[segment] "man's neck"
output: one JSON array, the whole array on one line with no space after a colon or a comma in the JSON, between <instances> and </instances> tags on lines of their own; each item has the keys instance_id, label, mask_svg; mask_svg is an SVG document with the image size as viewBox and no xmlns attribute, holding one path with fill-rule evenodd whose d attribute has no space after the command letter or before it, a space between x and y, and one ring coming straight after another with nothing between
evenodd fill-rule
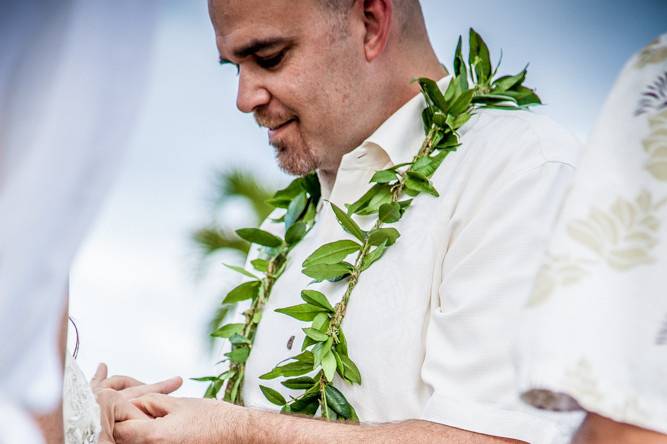
<instances>
[{"instance_id":1,"label":"man's neck","mask_svg":"<svg viewBox=\"0 0 667 444\"><path fill-rule=\"evenodd\" d=\"M392 95L397 98L386 107L375 127L370 130L366 136L368 137L398 110L419 93L419 88L416 82L412 84L411 80L420 77L426 77L436 80L436 81L449 74L447 70L437 59L431 49L430 57L427 57L430 63L424 64L420 67L416 64L407 64L412 66L397 76L396 84L391 87ZM330 190L334 187L337 174L343 155L353 150L358 147L351 147L348 151L340 156L335 164L329 167L318 169L318 176L323 188ZM402 94L396 93L402 90Z\"/></svg>"}]
</instances>

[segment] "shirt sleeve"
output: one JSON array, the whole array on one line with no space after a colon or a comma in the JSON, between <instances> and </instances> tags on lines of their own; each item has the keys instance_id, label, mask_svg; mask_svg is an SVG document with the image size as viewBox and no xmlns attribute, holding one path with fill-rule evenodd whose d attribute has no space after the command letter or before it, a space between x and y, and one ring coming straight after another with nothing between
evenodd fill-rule
<instances>
[{"instance_id":1,"label":"shirt sleeve","mask_svg":"<svg viewBox=\"0 0 667 444\"><path fill-rule=\"evenodd\" d=\"M536 409L521 404L516 389L516 378L511 356L512 347L518 316L527 299L563 195L573 172L573 167L567 163L545 161L511 175L480 201L453 216L459 228L451 237L442 266L442 275L437 304L433 305L427 332L427 344L422 376L434 391L423 412L423 419L479 433L516 439L532 443L565 442L574 418L564 425Z\"/></svg>"},{"instance_id":2,"label":"shirt sleeve","mask_svg":"<svg viewBox=\"0 0 667 444\"><path fill-rule=\"evenodd\" d=\"M667 91L667 34L650 44L628 62L613 88L587 145L569 197L564 206L520 324L521 332L516 355L519 372L519 384L524 400L532 405L551 410L585 409L616 421L667 434L667 285L667 104L654 99Z\"/></svg>"}]
</instances>

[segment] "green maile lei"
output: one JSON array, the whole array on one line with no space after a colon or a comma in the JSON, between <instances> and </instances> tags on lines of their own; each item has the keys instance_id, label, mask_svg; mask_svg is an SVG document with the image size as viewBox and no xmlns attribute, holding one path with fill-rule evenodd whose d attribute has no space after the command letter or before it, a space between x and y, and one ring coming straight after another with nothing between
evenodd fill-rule
<instances>
[{"instance_id":1,"label":"green maile lei","mask_svg":"<svg viewBox=\"0 0 667 444\"><path fill-rule=\"evenodd\" d=\"M278 209L284 209L284 214L272 221L284 224L285 234L283 238L257 228L245 228L235 231L241 238L259 246L259 253L257 258L251 261L253 273L241 267L230 265L225 265L249 279L231 290L221 302L231 307L240 303L248 306L243 312L244 323L231 323L223 325L211 333L211 337L229 340L230 351L225 354L225 359L217 364L226 364L219 374L193 379L197 381L209 383L204 398L218 398L221 391L223 400L239 405L243 405L242 393L241 389L245 374L245 365L251 351L257 328L261 319L264 307L270 295L274 284L284 271L289 253L305 236L313 227L320 195L320 187L316 174L310 174L294 180L284 189L278 191L267 203Z\"/></svg>"},{"instance_id":2,"label":"green maile lei","mask_svg":"<svg viewBox=\"0 0 667 444\"><path fill-rule=\"evenodd\" d=\"M440 196L430 179L448 155L461 145L458 130L480 109L522 110L542 103L532 89L525 87L526 69L515 75L496 77L499 64L493 68L487 46L479 34L470 28L468 64L462 56L462 37L458 40L453 63L453 76L444 92L439 89L435 81L425 78L416 79L426 103L422 118L426 136L418 152L411 161L375 172L370 181L373 185L361 198L342 209L330 202L330 206L343 230L355 238L328 243L318 248L304 261L302 272L317 282L328 281L333 282L344 281L348 284L342 299L334 306L322 292L306 289L301 292L302 304L275 310L309 324L303 328L305 335L300 354L286 359L260 378L266 380L282 377L281 384L290 390L303 391L299 396L290 396L288 400L276 390L260 385L260 389L269 401L282 407L281 412L313 416L317 414L328 420L345 420L355 422L359 420L354 408L334 385L335 375L348 384L362 384L362 375L350 356L342 325L350 298L363 272L372 266L400 237L399 231L390 225L399 222L415 197L424 194ZM230 324L222 327L218 336L229 337L233 349L227 356L231 362L230 369L211 380L207 396L214 396L226 380L225 400L241 404L238 392L242 369L252 345L252 337L244 333L255 331L263 305L278 274L269 282L264 283L268 276L253 282L263 290L246 298L258 301L254 312L246 313L246 324ZM288 230L285 241L275 237L274 246L266 245L265 239L251 238L239 233L245 239L280 251L285 256L276 262L282 272L288 251L296 244L287 242ZM353 215L378 217L371 229L365 232L353 219ZM319 189L311 195L307 190L304 196L311 205L319 196ZM314 222L314 214L303 222L306 227L301 239ZM306 214L305 208L303 214L290 216L296 220Z\"/></svg>"}]
</instances>

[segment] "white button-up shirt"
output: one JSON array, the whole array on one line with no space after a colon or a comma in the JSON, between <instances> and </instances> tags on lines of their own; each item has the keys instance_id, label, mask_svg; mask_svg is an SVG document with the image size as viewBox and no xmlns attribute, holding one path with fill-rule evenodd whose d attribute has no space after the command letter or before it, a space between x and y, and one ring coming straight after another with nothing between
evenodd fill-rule
<instances>
[{"instance_id":1,"label":"white button-up shirt","mask_svg":"<svg viewBox=\"0 0 667 444\"><path fill-rule=\"evenodd\" d=\"M481 111L462 128L462 147L447 157L432 179L441 197L420 195L396 225L402 236L375 265L363 273L352 295L343 325L351 358L360 367L363 384L352 386L338 380L338 385L364 422L383 422L419 418L473 431L538 443L560 442L561 426L518 400L511 350L517 317L527 298L566 186L571 178L579 143L549 119L529 112ZM258 378L282 360L299 353L305 324L273 310L301 303L300 290L307 288L321 290L334 303L340 300L346 287L346 282L310 284L311 279L301 273L301 265L309 254L322 244L351 237L340 228L328 204L320 207L315 227L291 253L287 268L274 287L258 329L252 353L247 363L243 395L247 406L274 408L261 394L259 383L287 392L278 380L262 381ZM420 116L425 103L419 94L383 123L363 144L343 157L332 190L323 189L323 197L340 206L358 199L367 189L374 171L411 160L425 138ZM282 235L283 225L267 221L262 228ZM375 217L355 217L364 230L370 228ZM291 336L297 337L291 351L287 345ZM439 83L445 87L449 77Z\"/></svg>"}]
</instances>

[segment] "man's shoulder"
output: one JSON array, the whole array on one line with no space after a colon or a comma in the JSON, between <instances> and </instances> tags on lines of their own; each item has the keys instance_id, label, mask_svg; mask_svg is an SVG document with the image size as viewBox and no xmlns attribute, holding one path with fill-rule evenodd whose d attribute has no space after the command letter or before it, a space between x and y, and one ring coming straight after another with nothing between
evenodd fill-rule
<instances>
[{"instance_id":1,"label":"man's shoulder","mask_svg":"<svg viewBox=\"0 0 667 444\"><path fill-rule=\"evenodd\" d=\"M506 158L508 156L514 158L521 158L537 165L549 162L557 162L575 166L582 144L575 135L549 117L530 111L480 110L464 134L471 144L478 145L493 151L494 157Z\"/></svg>"}]
</instances>

